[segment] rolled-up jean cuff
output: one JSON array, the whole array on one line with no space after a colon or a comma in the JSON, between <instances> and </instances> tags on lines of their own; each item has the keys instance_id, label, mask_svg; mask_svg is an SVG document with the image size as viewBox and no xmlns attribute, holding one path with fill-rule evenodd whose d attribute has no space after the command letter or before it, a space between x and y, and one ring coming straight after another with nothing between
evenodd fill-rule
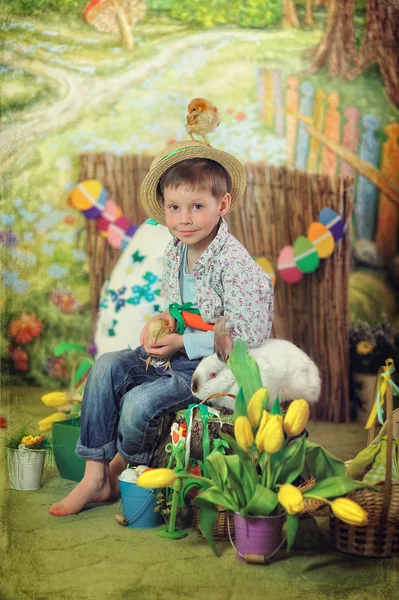
<instances>
[{"instance_id":1,"label":"rolled-up jean cuff","mask_svg":"<svg viewBox=\"0 0 399 600\"><path fill-rule=\"evenodd\" d=\"M85 459L97 460L104 461L111 461L114 457L116 453L116 446L114 441L109 442L103 446L96 448L89 448L81 444L80 438L79 438L76 445L75 450L75 454L79 457Z\"/></svg>"},{"instance_id":2,"label":"rolled-up jean cuff","mask_svg":"<svg viewBox=\"0 0 399 600\"><path fill-rule=\"evenodd\" d=\"M138 453L133 455L129 455L125 453L122 449L120 444L118 440L117 443L117 450L120 455L130 464L137 465L147 465L148 467L148 463L150 458L149 453L145 452L146 453Z\"/></svg>"}]
</instances>

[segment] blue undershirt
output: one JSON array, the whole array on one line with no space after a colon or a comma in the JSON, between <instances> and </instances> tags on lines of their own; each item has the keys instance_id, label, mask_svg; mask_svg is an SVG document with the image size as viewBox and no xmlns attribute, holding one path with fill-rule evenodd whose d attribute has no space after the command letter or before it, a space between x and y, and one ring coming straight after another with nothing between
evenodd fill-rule
<instances>
[{"instance_id":1,"label":"blue undershirt","mask_svg":"<svg viewBox=\"0 0 399 600\"><path fill-rule=\"evenodd\" d=\"M183 340L185 351L189 359L196 359L211 355L214 351L214 331L200 331L187 326L183 335ZM183 303L191 302L194 308L199 308L195 294L194 278L193 274L188 272L187 251L187 245L183 246L182 258L179 271L179 278L181 298Z\"/></svg>"}]
</instances>

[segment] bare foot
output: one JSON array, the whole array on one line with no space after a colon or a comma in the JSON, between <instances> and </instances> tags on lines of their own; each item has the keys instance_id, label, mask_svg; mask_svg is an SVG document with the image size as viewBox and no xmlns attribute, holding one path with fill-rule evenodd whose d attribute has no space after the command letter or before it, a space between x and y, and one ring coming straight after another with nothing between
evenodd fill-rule
<instances>
[{"instance_id":1,"label":"bare foot","mask_svg":"<svg viewBox=\"0 0 399 600\"><path fill-rule=\"evenodd\" d=\"M118 498L120 494L120 486L118 477L126 468L128 463L118 452L111 462L109 466L109 478L111 487L111 491L110 498L114 500Z\"/></svg>"},{"instance_id":2,"label":"bare foot","mask_svg":"<svg viewBox=\"0 0 399 600\"><path fill-rule=\"evenodd\" d=\"M81 482L60 502L53 504L50 508L49 513L58 516L64 516L79 513L87 504L98 502L103 502L111 499L111 487L109 473L109 461L101 461L87 460L85 474Z\"/></svg>"}]
</instances>

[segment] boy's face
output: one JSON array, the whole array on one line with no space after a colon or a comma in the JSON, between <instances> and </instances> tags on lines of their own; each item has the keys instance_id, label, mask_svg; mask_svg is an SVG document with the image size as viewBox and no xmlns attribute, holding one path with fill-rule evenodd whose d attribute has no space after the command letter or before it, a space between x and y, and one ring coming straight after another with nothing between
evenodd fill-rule
<instances>
[{"instance_id":1,"label":"boy's face","mask_svg":"<svg viewBox=\"0 0 399 600\"><path fill-rule=\"evenodd\" d=\"M219 200L215 198L209 190L191 189L185 186L174 188L168 187L164 189L164 205L166 225L174 236L194 250L204 251L216 235L220 217L225 216L230 208L231 196L228 192Z\"/></svg>"}]
</instances>

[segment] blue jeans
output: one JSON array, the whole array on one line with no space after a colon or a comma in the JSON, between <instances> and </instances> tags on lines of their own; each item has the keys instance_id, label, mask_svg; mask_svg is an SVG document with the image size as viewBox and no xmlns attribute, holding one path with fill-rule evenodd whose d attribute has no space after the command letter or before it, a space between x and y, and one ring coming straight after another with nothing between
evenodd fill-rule
<instances>
[{"instance_id":1,"label":"blue jeans","mask_svg":"<svg viewBox=\"0 0 399 600\"><path fill-rule=\"evenodd\" d=\"M200 361L190 360L184 352L179 352L171 358L172 370L162 371L161 367L150 366L146 372L146 366L140 358L147 358L147 353L141 346L134 350L129 349L102 354L96 361L91 370L84 390L81 415L81 434L76 446L76 454L81 458L97 460L111 460L117 452L131 464L151 464L155 442L159 432L160 419L165 414L185 408L191 403L199 401L191 394L191 381L193 373Z\"/></svg>"}]
</instances>

